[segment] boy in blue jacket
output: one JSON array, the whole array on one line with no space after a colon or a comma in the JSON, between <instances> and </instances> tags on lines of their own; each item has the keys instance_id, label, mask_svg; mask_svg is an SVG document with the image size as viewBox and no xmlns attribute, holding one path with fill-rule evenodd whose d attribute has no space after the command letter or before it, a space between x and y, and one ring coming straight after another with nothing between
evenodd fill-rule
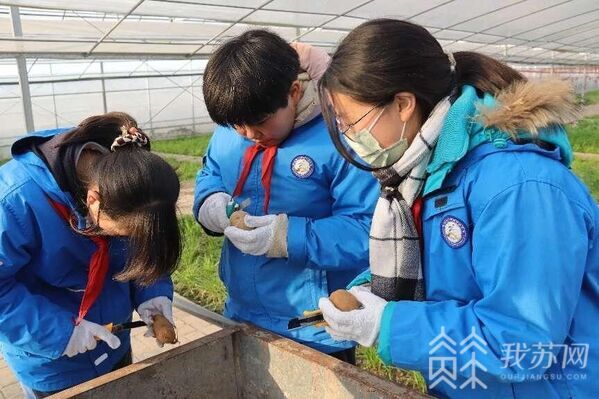
<instances>
[{"instance_id":1,"label":"boy in blue jacket","mask_svg":"<svg viewBox=\"0 0 599 399\"><path fill-rule=\"evenodd\" d=\"M322 118L316 88L317 69L302 65L308 73L301 73L298 53L276 34L255 29L227 42L214 53L205 70L203 91L208 113L218 125L209 145L203 168L197 175L194 214L208 235L226 235L220 263L220 276L229 292L224 314L232 319L249 322L350 362L355 362L354 342L335 342L322 328L306 327L289 331L287 325L290 319L318 306L318 298L345 286L358 273L368 267L368 233L374 204L377 197L377 185L371 175L351 167L335 150ZM230 226L226 208L231 200L247 204L245 223L252 231Z\"/></svg>"}]
</instances>

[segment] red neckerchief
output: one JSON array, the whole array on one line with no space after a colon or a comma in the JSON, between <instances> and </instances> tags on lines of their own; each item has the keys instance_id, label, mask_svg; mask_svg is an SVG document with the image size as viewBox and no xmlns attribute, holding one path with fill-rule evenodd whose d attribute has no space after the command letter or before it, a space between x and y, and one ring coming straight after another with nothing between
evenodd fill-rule
<instances>
[{"instance_id":1,"label":"red neckerchief","mask_svg":"<svg viewBox=\"0 0 599 399\"><path fill-rule=\"evenodd\" d=\"M88 277L82 300L80 305L78 317L75 321L75 325L78 325L84 318L102 291L105 280L109 267L109 255L108 240L100 236L86 236L97 245L97 250L93 253L88 266ZM72 214L68 207L51 199L48 200L54 209L65 221L70 222Z\"/></svg>"},{"instance_id":2,"label":"red neckerchief","mask_svg":"<svg viewBox=\"0 0 599 399\"><path fill-rule=\"evenodd\" d=\"M259 144L255 144L247 149L243 158L243 167L240 177L233 193L233 197L240 195L242 191L250 172L252 164L259 152L264 151L264 154L262 160L262 168L261 179L262 185L265 191L264 208L264 214L268 213L270 198L272 174L273 176L274 160L278 150L277 146L264 147Z\"/></svg>"},{"instance_id":3,"label":"red neckerchief","mask_svg":"<svg viewBox=\"0 0 599 399\"><path fill-rule=\"evenodd\" d=\"M412 206L412 214L415 226L419 236L420 245L422 251L423 245L422 217L423 201L422 197L418 197L414 202Z\"/></svg>"}]
</instances>

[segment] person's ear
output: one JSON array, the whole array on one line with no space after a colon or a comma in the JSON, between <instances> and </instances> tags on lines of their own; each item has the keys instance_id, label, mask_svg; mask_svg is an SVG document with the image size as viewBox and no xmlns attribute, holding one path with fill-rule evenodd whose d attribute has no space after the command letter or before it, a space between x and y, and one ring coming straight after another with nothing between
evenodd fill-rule
<instances>
[{"instance_id":1,"label":"person's ear","mask_svg":"<svg viewBox=\"0 0 599 399\"><path fill-rule=\"evenodd\" d=\"M289 92L292 102L296 105L298 104L300 100L302 95L302 91L301 84L299 80L295 80L292 84Z\"/></svg>"},{"instance_id":2,"label":"person's ear","mask_svg":"<svg viewBox=\"0 0 599 399\"><path fill-rule=\"evenodd\" d=\"M87 190L86 203L90 215L95 222L97 222L100 206L101 201L99 192L97 191L97 187L93 187Z\"/></svg>"},{"instance_id":3,"label":"person's ear","mask_svg":"<svg viewBox=\"0 0 599 399\"><path fill-rule=\"evenodd\" d=\"M399 113L401 121L405 123L409 121L414 114L416 110L416 98L413 93L405 92L400 92L395 95L394 104L395 102L395 108Z\"/></svg>"},{"instance_id":4,"label":"person's ear","mask_svg":"<svg viewBox=\"0 0 599 399\"><path fill-rule=\"evenodd\" d=\"M87 206L90 206L99 204L100 200L100 195L97 187L90 187L87 191L87 195L86 200Z\"/></svg>"}]
</instances>

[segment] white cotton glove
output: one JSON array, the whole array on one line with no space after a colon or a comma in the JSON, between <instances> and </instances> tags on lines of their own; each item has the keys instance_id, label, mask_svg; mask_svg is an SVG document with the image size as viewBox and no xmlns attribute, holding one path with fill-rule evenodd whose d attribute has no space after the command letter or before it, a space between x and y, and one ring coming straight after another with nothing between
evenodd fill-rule
<instances>
[{"instance_id":1,"label":"white cotton glove","mask_svg":"<svg viewBox=\"0 0 599 399\"><path fill-rule=\"evenodd\" d=\"M117 349L121 344L120 339L101 325L84 320L83 320L77 325L76 325L63 354L69 357L73 357L91 350L95 349L97 345L97 339L105 341L111 349Z\"/></svg>"},{"instance_id":2,"label":"white cotton glove","mask_svg":"<svg viewBox=\"0 0 599 399\"><path fill-rule=\"evenodd\" d=\"M222 234L226 228L230 225L229 218L227 214L226 208L232 197L228 194L223 192L217 192L207 197L201 206L198 213L198 220L202 226L215 233Z\"/></svg>"},{"instance_id":3,"label":"white cotton glove","mask_svg":"<svg viewBox=\"0 0 599 399\"><path fill-rule=\"evenodd\" d=\"M159 314L163 315L174 327L175 325L173 318L172 302L168 297L160 296L161 297L156 297L144 302L138 306L137 311L142 321L146 323L147 327L147 332L143 335L146 337L155 337L152 326L153 322L152 317ZM164 345L157 341L156 343L160 348Z\"/></svg>"},{"instance_id":4,"label":"white cotton glove","mask_svg":"<svg viewBox=\"0 0 599 399\"><path fill-rule=\"evenodd\" d=\"M283 258L288 256L287 249L287 239L288 219L285 214L276 215L256 216L246 215L245 220L245 224L254 230L245 230L232 226L226 228L224 232L225 236L243 253L258 256L265 255L272 258Z\"/></svg>"},{"instance_id":5,"label":"white cotton glove","mask_svg":"<svg viewBox=\"0 0 599 399\"><path fill-rule=\"evenodd\" d=\"M374 345L378 338L382 315L387 302L383 299L371 293L369 287L355 286L348 291L363 305L361 309L345 312L336 308L328 298L321 298L319 301L319 307L323 314L324 319L329 326L325 328L335 341L349 340L357 342L361 345L368 347Z\"/></svg>"}]
</instances>

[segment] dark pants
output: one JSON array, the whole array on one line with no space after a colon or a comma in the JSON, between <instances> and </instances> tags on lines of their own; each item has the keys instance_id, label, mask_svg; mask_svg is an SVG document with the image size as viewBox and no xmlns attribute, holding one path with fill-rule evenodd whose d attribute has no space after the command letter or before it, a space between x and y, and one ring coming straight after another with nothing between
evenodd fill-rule
<instances>
[{"instance_id":1,"label":"dark pants","mask_svg":"<svg viewBox=\"0 0 599 399\"><path fill-rule=\"evenodd\" d=\"M355 348L351 348L337 352L330 353L329 355L342 361L353 365L356 365L356 348L354 347Z\"/></svg>"},{"instance_id":2,"label":"dark pants","mask_svg":"<svg viewBox=\"0 0 599 399\"><path fill-rule=\"evenodd\" d=\"M132 353L130 350L114 367L111 371L114 371L122 368L132 364ZM34 390L32 390L36 398L45 398L61 391L61 390L49 392L42 392Z\"/></svg>"}]
</instances>

